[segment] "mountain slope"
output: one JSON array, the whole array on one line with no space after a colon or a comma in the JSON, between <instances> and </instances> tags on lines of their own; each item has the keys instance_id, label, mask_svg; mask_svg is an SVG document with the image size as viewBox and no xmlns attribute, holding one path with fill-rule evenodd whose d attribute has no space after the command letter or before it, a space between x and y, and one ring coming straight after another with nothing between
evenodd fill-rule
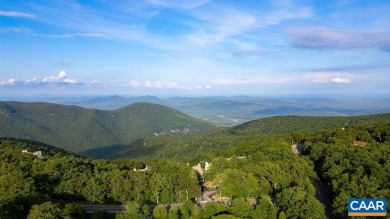
<instances>
[{"instance_id":1,"label":"mountain slope","mask_svg":"<svg viewBox=\"0 0 390 219\"><path fill-rule=\"evenodd\" d=\"M301 131L306 130L312 132L320 129L324 129L331 128L337 126L345 126L353 124L362 123L371 123L380 120L390 120L390 112L385 114L354 116L289 116L278 116L265 118L248 122L231 128L230 131L235 134L241 135L258 134L281 134L290 133L296 131Z\"/></svg>"},{"instance_id":2,"label":"mountain slope","mask_svg":"<svg viewBox=\"0 0 390 219\"><path fill-rule=\"evenodd\" d=\"M151 137L136 141L123 147L114 149L105 153L105 157L127 157L135 159L156 159L167 158L179 160L187 159L203 153L207 151L216 150L224 151L243 142L265 136L280 135L289 134L296 131L304 131L313 132L322 129L326 129L334 127L343 127L355 124L370 124L379 121L390 121L390 113L385 114L360 116L353 116L347 117L343 116L327 117L299 116L276 116L253 121L229 128L219 128L185 138L181 137L175 137L171 138L156 136L158 137Z\"/></svg>"},{"instance_id":3,"label":"mountain slope","mask_svg":"<svg viewBox=\"0 0 390 219\"><path fill-rule=\"evenodd\" d=\"M87 109L75 106L68 106L45 103L0 102L0 137L7 137L27 139L39 141L65 149L79 154L88 149L117 145L127 144L137 139L155 135L176 136L185 135L189 135L213 128L213 124L197 119L193 118L180 112L161 105L146 103L138 103L124 107L114 111L108 111L92 109Z\"/></svg>"}]
</instances>

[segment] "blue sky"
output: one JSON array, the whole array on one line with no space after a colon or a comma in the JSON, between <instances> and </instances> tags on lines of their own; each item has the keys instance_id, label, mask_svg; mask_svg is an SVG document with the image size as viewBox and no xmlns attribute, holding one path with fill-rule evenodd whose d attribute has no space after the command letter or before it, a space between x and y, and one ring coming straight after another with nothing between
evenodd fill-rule
<instances>
[{"instance_id":1,"label":"blue sky","mask_svg":"<svg viewBox=\"0 0 390 219\"><path fill-rule=\"evenodd\" d=\"M75 94L92 95L112 94L131 95L174 95L183 96L212 95L291 96L297 95L324 96L390 96L390 2L386 0L365 1L353 0L318 1L310 0L295 1L285 0L241 0L193 0L189 1L173 0L93 0L87 1L65 0L44 0L36 1L14 0L2 0L0 4L0 95L32 95L36 94L65 95Z\"/></svg>"}]
</instances>

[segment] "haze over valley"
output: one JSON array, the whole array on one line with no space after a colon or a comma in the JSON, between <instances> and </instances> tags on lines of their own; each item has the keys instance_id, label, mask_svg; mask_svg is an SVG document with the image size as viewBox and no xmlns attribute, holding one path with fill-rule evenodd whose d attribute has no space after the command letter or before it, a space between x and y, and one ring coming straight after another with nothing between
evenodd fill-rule
<instances>
[{"instance_id":1,"label":"haze over valley","mask_svg":"<svg viewBox=\"0 0 390 219\"><path fill-rule=\"evenodd\" d=\"M265 97L243 96L217 96L195 97L162 97L150 96L128 97L116 95L112 96L79 96L62 96L46 97L42 96L28 97L3 97L4 100L22 101L29 102L47 102L68 105L74 105L90 109L109 110L115 110L133 103L144 102L153 103L163 105L180 111L191 116L208 121L220 126L229 126L238 125L248 121L272 116L283 115L331 116L347 116L371 114L376 114L390 112L390 99L378 97L366 98L347 97L343 98L319 97Z\"/></svg>"}]
</instances>

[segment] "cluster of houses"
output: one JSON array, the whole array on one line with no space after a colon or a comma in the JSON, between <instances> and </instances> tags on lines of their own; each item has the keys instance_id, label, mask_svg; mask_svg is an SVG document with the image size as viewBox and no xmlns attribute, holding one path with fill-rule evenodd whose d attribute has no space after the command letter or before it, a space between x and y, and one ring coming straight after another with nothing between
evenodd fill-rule
<instances>
[{"instance_id":1,"label":"cluster of houses","mask_svg":"<svg viewBox=\"0 0 390 219\"><path fill-rule=\"evenodd\" d=\"M41 151L29 152L29 151L25 149L26 150L22 150L22 153L27 154L31 154L31 155L36 157L40 159L43 159L44 157Z\"/></svg>"},{"instance_id":2,"label":"cluster of houses","mask_svg":"<svg viewBox=\"0 0 390 219\"><path fill-rule=\"evenodd\" d=\"M187 128L182 129L184 130L174 129L169 130L170 133L182 133L187 134L191 131ZM167 133L163 132L158 133L154 132L154 136L166 135L165 134Z\"/></svg>"}]
</instances>

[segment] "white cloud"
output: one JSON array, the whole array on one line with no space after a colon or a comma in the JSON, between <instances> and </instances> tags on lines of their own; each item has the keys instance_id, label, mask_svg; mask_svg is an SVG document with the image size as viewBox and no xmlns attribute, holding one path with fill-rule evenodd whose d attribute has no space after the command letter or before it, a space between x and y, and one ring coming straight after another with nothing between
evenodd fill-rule
<instances>
[{"instance_id":1,"label":"white cloud","mask_svg":"<svg viewBox=\"0 0 390 219\"><path fill-rule=\"evenodd\" d=\"M144 87L151 88L153 88L154 87L152 83L153 82L147 81L144 83Z\"/></svg>"},{"instance_id":2,"label":"white cloud","mask_svg":"<svg viewBox=\"0 0 390 219\"><path fill-rule=\"evenodd\" d=\"M0 16L11 17L29 18L35 18L36 16L32 14L19 12L13 11L1 11L0 9Z\"/></svg>"},{"instance_id":3,"label":"white cloud","mask_svg":"<svg viewBox=\"0 0 390 219\"><path fill-rule=\"evenodd\" d=\"M97 80L93 80L88 83L91 85L98 84L100 82Z\"/></svg>"},{"instance_id":4,"label":"white cloud","mask_svg":"<svg viewBox=\"0 0 390 219\"><path fill-rule=\"evenodd\" d=\"M335 83L339 84L344 83L351 83L352 81L352 75L348 73L344 73L326 72L317 72L315 73L311 73L305 74L304 79L308 81L308 82L317 83Z\"/></svg>"},{"instance_id":5,"label":"white cloud","mask_svg":"<svg viewBox=\"0 0 390 219\"><path fill-rule=\"evenodd\" d=\"M219 79L212 81L213 84L218 85L238 85L243 84L241 85L250 84L280 84L303 83L330 83L341 84L352 83L352 78L356 78L352 74L348 73L330 72L316 72L314 73L308 73L304 75L297 75L293 76L289 75L279 75L271 76L273 75L263 76L259 76L248 78L231 78Z\"/></svg>"},{"instance_id":6,"label":"white cloud","mask_svg":"<svg viewBox=\"0 0 390 219\"><path fill-rule=\"evenodd\" d=\"M140 87L141 85L141 83L140 82L135 80L131 80L130 82L130 86L133 87Z\"/></svg>"},{"instance_id":7,"label":"white cloud","mask_svg":"<svg viewBox=\"0 0 390 219\"><path fill-rule=\"evenodd\" d=\"M86 85L91 83L80 83L75 79L69 78L69 74L65 71L61 71L56 75L54 75L41 78L33 77L35 78L24 80L19 80L11 79L4 81L0 81L0 86L23 85L27 86L29 85L33 86L46 85Z\"/></svg>"},{"instance_id":8,"label":"white cloud","mask_svg":"<svg viewBox=\"0 0 390 219\"><path fill-rule=\"evenodd\" d=\"M70 84L75 84L77 83L76 79L71 79L67 77L69 76L67 72L63 70L58 73L58 75L45 77L42 80L36 79L30 82L37 83L46 83L48 84L53 83Z\"/></svg>"},{"instance_id":9,"label":"white cloud","mask_svg":"<svg viewBox=\"0 0 390 219\"><path fill-rule=\"evenodd\" d=\"M60 71L60 74L59 72L58 76L60 79L64 79L68 77L68 73L67 72L63 70L64 71Z\"/></svg>"},{"instance_id":10,"label":"white cloud","mask_svg":"<svg viewBox=\"0 0 390 219\"><path fill-rule=\"evenodd\" d=\"M178 83L174 82L160 81L156 81L150 82L152 81L147 81L144 83L144 87L149 88L177 88L181 89L186 87L178 85Z\"/></svg>"},{"instance_id":11,"label":"white cloud","mask_svg":"<svg viewBox=\"0 0 390 219\"><path fill-rule=\"evenodd\" d=\"M208 89L212 87L209 85L204 86L202 85L193 85L189 86L181 84L181 83L170 81L158 81L160 80L154 81L146 81L142 82L137 80L131 80L130 83L117 85L117 86L124 87L140 88L157 89L177 89L186 90L201 89L205 88Z\"/></svg>"},{"instance_id":12,"label":"white cloud","mask_svg":"<svg viewBox=\"0 0 390 219\"><path fill-rule=\"evenodd\" d=\"M338 84L345 83L349 83L353 82L348 78L336 77L332 79L331 82L334 83Z\"/></svg>"},{"instance_id":13,"label":"white cloud","mask_svg":"<svg viewBox=\"0 0 390 219\"><path fill-rule=\"evenodd\" d=\"M17 82L16 79L10 79L6 81L0 81L0 86L11 85L13 85Z\"/></svg>"}]
</instances>

